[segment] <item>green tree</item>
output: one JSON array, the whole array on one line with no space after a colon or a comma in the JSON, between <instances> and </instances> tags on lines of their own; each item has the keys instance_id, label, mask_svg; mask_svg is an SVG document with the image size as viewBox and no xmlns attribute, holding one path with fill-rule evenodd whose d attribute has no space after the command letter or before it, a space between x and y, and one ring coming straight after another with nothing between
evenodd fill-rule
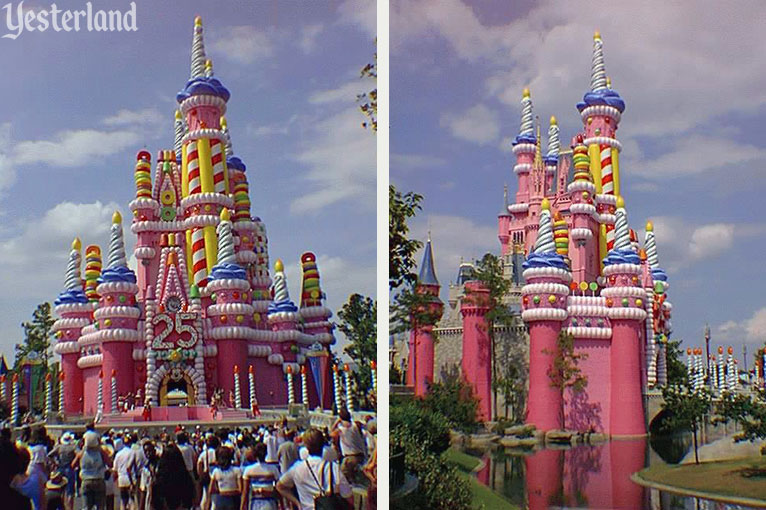
<instances>
[{"instance_id":1,"label":"green tree","mask_svg":"<svg viewBox=\"0 0 766 510\"><path fill-rule=\"evenodd\" d=\"M560 410L560 415L563 424L564 411L563 407L564 399L564 394L567 388L576 393L582 392L587 387L588 381L587 376L583 374L579 366L580 361L587 359L587 354L583 353L576 353L574 346L574 336L564 330L558 333L556 351L552 353L546 349L541 352L554 355L553 363L548 370L548 375L550 382L550 386L559 390L562 396L562 406Z\"/></svg>"},{"instance_id":2,"label":"green tree","mask_svg":"<svg viewBox=\"0 0 766 510\"><path fill-rule=\"evenodd\" d=\"M710 394L704 387L696 391L691 391L688 386L680 384L669 385L662 388L663 402L662 407L667 413L664 428L669 431L684 430L691 432L693 436L693 444L695 456L695 462L699 464L697 433L698 429L702 426L704 417L710 413L712 403Z\"/></svg>"},{"instance_id":3,"label":"green tree","mask_svg":"<svg viewBox=\"0 0 766 510\"><path fill-rule=\"evenodd\" d=\"M369 298L356 293L351 295L338 314L340 321L338 328L346 337L350 343L343 350L359 366L353 374L357 395L354 396L358 402L364 402L372 384L371 362L377 359L377 311L376 302Z\"/></svg>"},{"instance_id":4,"label":"green tree","mask_svg":"<svg viewBox=\"0 0 766 510\"><path fill-rule=\"evenodd\" d=\"M363 128L371 128L373 132L377 132L377 86L375 88L365 93L356 95L360 111L367 117L366 121L362 123ZM376 84L377 78L377 51L373 57L373 62L366 64L362 69L360 73L360 78L372 79ZM377 46L377 37L374 44Z\"/></svg>"},{"instance_id":5,"label":"green tree","mask_svg":"<svg viewBox=\"0 0 766 510\"><path fill-rule=\"evenodd\" d=\"M674 340L666 339L666 362L668 381L668 385L680 385L687 386L689 385L687 369L682 359L683 352L680 346L682 340Z\"/></svg>"},{"instance_id":6,"label":"green tree","mask_svg":"<svg viewBox=\"0 0 766 510\"><path fill-rule=\"evenodd\" d=\"M24 331L24 342L16 345L15 359L13 370L17 372L22 361L26 358L36 358L42 360L43 366L47 372L50 355L49 351L51 343L51 330L55 320L51 315L51 304L46 302L38 305L33 313L33 317L31 321L22 323L21 326Z\"/></svg>"},{"instance_id":7,"label":"green tree","mask_svg":"<svg viewBox=\"0 0 766 510\"><path fill-rule=\"evenodd\" d=\"M422 247L422 243L416 240L408 238L409 231L408 220L414 217L417 212L422 209L420 204L424 196L413 192L401 193L391 184L389 190L389 287L392 291L407 283L413 288L417 279L417 274L413 271L417 264L413 256Z\"/></svg>"},{"instance_id":8,"label":"green tree","mask_svg":"<svg viewBox=\"0 0 766 510\"><path fill-rule=\"evenodd\" d=\"M491 363L493 386L493 409L497 414L497 403L498 391L502 388L511 384L510 382L506 383L505 378L513 374L505 373L500 373L497 360L497 337L496 326L502 326L511 327L514 315L503 301L506 295L510 292L511 282L503 276L503 263L500 258L490 253L486 253L476 265L474 273L474 278L482 283L489 292L488 311L485 316L488 337L490 341L491 351Z\"/></svg>"},{"instance_id":9,"label":"green tree","mask_svg":"<svg viewBox=\"0 0 766 510\"><path fill-rule=\"evenodd\" d=\"M736 441L752 441L766 438L766 392L760 389L756 395L726 392L723 395L715 410L719 416L715 421L722 422L734 421L742 426L742 431L734 437Z\"/></svg>"},{"instance_id":10,"label":"green tree","mask_svg":"<svg viewBox=\"0 0 766 510\"><path fill-rule=\"evenodd\" d=\"M435 383L431 385L428 393L422 401L422 406L445 417L447 423L452 427L471 434L476 428L477 422L477 412L479 403L470 386L459 377L449 377L442 383Z\"/></svg>"}]
</instances>

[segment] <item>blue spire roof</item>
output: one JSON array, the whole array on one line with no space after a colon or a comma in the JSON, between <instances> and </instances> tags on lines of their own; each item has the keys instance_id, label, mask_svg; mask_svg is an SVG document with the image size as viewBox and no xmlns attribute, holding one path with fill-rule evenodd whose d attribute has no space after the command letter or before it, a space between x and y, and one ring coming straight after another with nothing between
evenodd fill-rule
<instances>
[{"instance_id":1,"label":"blue spire roof","mask_svg":"<svg viewBox=\"0 0 766 510\"><path fill-rule=\"evenodd\" d=\"M432 249L430 237L427 241L422 262L420 268L420 272L418 278L418 283L426 285L439 285L435 272Z\"/></svg>"}]
</instances>

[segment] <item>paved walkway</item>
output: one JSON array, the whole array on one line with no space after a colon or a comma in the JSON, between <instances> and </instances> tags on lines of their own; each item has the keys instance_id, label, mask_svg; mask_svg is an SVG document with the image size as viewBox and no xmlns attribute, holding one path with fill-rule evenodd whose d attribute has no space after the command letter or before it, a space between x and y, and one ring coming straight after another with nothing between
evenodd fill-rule
<instances>
[{"instance_id":1,"label":"paved walkway","mask_svg":"<svg viewBox=\"0 0 766 510\"><path fill-rule=\"evenodd\" d=\"M698 448L698 454L700 462L727 460L756 456L760 455L760 451L761 447L766 446L766 441L761 440L753 442L747 441L736 443L732 437L726 437L702 446ZM692 448L683 459L680 464L695 463L695 456L694 451Z\"/></svg>"}]
</instances>

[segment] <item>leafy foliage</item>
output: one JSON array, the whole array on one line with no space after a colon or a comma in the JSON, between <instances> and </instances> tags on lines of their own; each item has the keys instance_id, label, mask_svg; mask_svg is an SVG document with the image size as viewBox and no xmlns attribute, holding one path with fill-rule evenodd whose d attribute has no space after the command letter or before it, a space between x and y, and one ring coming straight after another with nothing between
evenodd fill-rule
<instances>
[{"instance_id":1,"label":"leafy foliage","mask_svg":"<svg viewBox=\"0 0 766 510\"><path fill-rule=\"evenodd\" d=\"M667 416L664 427L667 431L686 430L693 434L695 458L695 462L699 463L697 448L697 430L702 424L705 416L710 413L712 403L710 394L704 387L696 391L691 391L687 386L675 384L662 387L663 403L663 410L667 411Z\"/></svg>"},{"instance_id":2,"label":"leafy foliage","mask_svg":"<svg viewBox=\"0 0 766 510\"><path fill-rule=\"evenodd\" d=\"M344 350L359 366L353 374L357 394L354 398L359 402L364 402L368 392L372 385L371 362L377 359L377 323L376 319L377 315L376 302L369 298L356 293L351 295L338 314L340 321L338 328L346 337L350 343Z\"/></svg>"},{"instance_id":3,"label":"leafy foliage","mask_svg":"<svg viewBox=\"0 0 766 510\"><path fill-rule=\"evenodd\" d=\"M490 253L486 253L476 265L474 273L474 278L482 283L489 292L488 310L484 317L487 325L487 333L491 347L491 362L492 372L494 409L497 410L497 399L498 391L502 391L506 396L512 396L512 388L517 388L519 383L517 371L506 366L506 371L501 374L497 361L497 349L496 326L512 326L514 314L503 302L504 297L510 292L511 282L503 276L503 263L500 258Z\"/></svg>"},{"instance_id":4,"label":"leafy foliage","mask_svg":"<svg viewBox=\"0 0 766 510\"><path fill-rule=\"evenodd\" d=\"M368 92L356 95L360 110L368 119L361 124L365 128L370 128L373 132L377 132L377 86ZM373 62L366 64L362 69L360 73L360 77L370 79L377 81L377 51L373 57ZM377 38L374 43L377 45Z\"/></svg>"},{"instance_id":5,"label":"leafy foliage","mask_svg":"<svg viewBox=\"0 0 766 510\"><path fill-rule=\"evenodd\" d=\"M666 346L666 357L668 381L668 385L680 385L687 386L689 385L687 369L686 366L682 360L682 350L680 346L682 340L672 340L668 339Z\"/></svg>"},{"instance_id":6,"label":"leafy foliage","mask_svg":"<svg viewBox=\"0 0 766 510\"><path fill-rule=\"evenodd\" d=\"M396 190L394 186L390 184L389 189L389 289L396 289L407 283L413 288L418 276L413 272L416 265L414 255L422 245L420 241L408 239L409 229L407 223L421 208L421 203L423 196L412 192L402 193Z\"/></svg>"},{"instance_id":7,"label":"leafy foliage","mask_svg":"<svg viewBox=\"0 0 766 510\"><path fill-rule=\"evenodd\" d=\"M422 406L417 401L404 403L392 403L390 411L390 431L392 452L405 451L405 468L418 478L418 489L404 500L392 505L392 508L411 510L437 509L442 510L469 510L472 498L470 488L466 480L460 477L456 468L447 462L441 455L449 448L450 442L449 428L444 416Z\"/></svg>"},{"instance_id":8,"label":"leafy foliage","mask_svg":"<svg viewBox=\"0 0 766 510\"><path fill-rule=\"evenodd\" d=\"M735 436L735 441L749 441L766 438L766 393L762 389L756 396L726 392L717 407L717 411L719 415L719 421L727 422L732 420L740 424L742 428L741 432Z\"/></svg>"},{"instance_id":9,"label":"leafy foliage","mask_svg":"<svg viewBox=\"0 0 766 510\"><path fill-rule=\"evenodd\" d=\"M442 414L449 425L454 428L469 433L475 431L477 424L477 412L479 403L470 386L459 377L446 379L444 383L435 383L429 388L429 392L422 401L422 406L432 412Z\"/></svg>"},{"instance_id":10,"label":"leafy foliage","mask_svg":"<svg viewBox=\"0 0 766 510\"><path fill-rule=\"evenodd\" d=\"M562 329L557 338L557 348L555 353L543 349L544 353L554 355L553 365L549 368L548 373L551 387L556 388L562 392L568 388L576 392L580 392L584 390L588 382L587 376L583 374L579 366L579 362L587 358L587 354L581 353L576 353L574 347L574 337Z\"/></svg>"},{"instance_id":11,"label":"leafy foliage","mask_svg":"<svg viewBox=\"0 0 766 510\"><path fill-rule=\"evenodd\" d=\"M399 292L395 297L390 307L390 332L393 334L402 333L416 329L416 327L433 326L439 321L442 315L442 308L438 307L432 306L435 297L425 293L418 291L417 287L414 288L408 287ZM432 331L431 334L434 341L438 340L436 333Z\"/></svg>"},{"instance_id":12,"label":"leafy foliage","mask_svg":"<svg viewBox=\"0 0 766 510\"><path fill-rule=\"evenodd\" d=\"M33 313L33 317L31 321L20 324L24 330L24 343L16 344L15 360L13 370L17 372L21 363L26 357L36 357L43 361L43 365L47 371L49 357L49 352L50 344L51 330L55 320L51 315L51 304L46 302L39 304Z\"/></svg>"}]
</instances>

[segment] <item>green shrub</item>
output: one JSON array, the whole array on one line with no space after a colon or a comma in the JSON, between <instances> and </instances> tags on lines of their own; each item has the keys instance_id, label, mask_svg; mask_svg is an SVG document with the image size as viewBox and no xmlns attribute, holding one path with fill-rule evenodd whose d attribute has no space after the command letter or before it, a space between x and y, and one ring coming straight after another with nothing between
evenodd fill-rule
<instances>
[{"instance_id":1,"label":"green shrub","mask_svg":"<svg viewBox=\"0 0 766 510\"><path fill-rule=\"evenodd\" d=\"M463 432L470 433L476 430L477 424L478 399L473 393L471 386L457 376L446 380L442 383L435 383L431 385L426 396L422 401L422 406L444 416L448 421L450 426Z\"/></svg>"},{"instance_id":2,"label":"green shrub","mask_svg":"<svg viewBox=\"0 0 766 510\"><path fill-rule=\"evenodd\" d=\"M392 448L397 445L408 451L417 446L434 455L439 455L450 447L450 432L448 424L443 416L421 406L419 402L408 402L390 407L390 431Z\"/></svg>"}]
</instances>

